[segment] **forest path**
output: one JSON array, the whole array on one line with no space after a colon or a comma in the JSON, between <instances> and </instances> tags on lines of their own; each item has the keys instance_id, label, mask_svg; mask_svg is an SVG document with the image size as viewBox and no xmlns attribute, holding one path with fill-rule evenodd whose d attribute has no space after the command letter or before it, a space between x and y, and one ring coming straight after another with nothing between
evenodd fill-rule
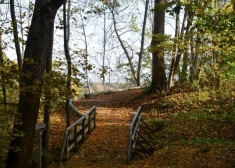
<instances>
[{"instance_id":1,"label":"forest path","mask_svg":"<svg viewBox=\"0 0 235 168\"><path fill-rule=\"evenodd\" d=\"M71 158L68 162L63 162L61 167L70 168L139 168L183 167L185 168L198 167L208 168L217 167L235 167L235 161L234 156L235 152L234 137L234 113L228 113L227 110L233 111L234 105L230 105L225 99L217 100L212 100L210 96L203 101L194 96L199 93L174 93L163 99L157 93L153 94L143 94L143 88L136 90L132 90L95 95L87 99L80 99L73 103L80 111L84 113L94 105L98 106L97 107L96 127L91 133L86 141L82 144L77 153L71 152ZM158 119L155 123L160 125L162 123L164 127L161 131L156 130L155 134L157 139L156 150L153 155L142 159L135 158L130 164L126 165L126 159L128 135L128 129L132 118L141 104L143 116L146 120L151 119ZM60 147L62 140L65 126L61 124L65 123L66 114L61 112L65 110L58 109L61 111L55 111L53 117L52 134L51 138L53 141L51 147L55 150ZM54 162L49 167L58 168L58 162ZM184 100L189 97L190 102ZM59 145L54 143L59 141ZM186 111L193 114L186 113Z\"/></svg>"},{"instance_id":2,"label":"forest path","mask_svg":"<svg viewBox=\"0 0 235 168\"><path fill-rule=\"evenodd\" d=\"M108 168L112 167L114 168L121 167L119 168L128 167L136 167L136 165L126 165L126 156L128 137L128 131L130 123L137 109L141 102L140 99L143 89L139 89L137 90L130 90L123 92L108 93L99 95L92 96L91 98L85 99L80 99L74 103L77 108L82 111L86 111L94 105L98 106L97 107L96 112L96 127L89 136L87 140L83 143L80 149L75 153L71 153L71 159L67 162L62 162L62 167L71 168L87 168L92 167L99 168L97 167Z\"/></svg>"}]
</instances>

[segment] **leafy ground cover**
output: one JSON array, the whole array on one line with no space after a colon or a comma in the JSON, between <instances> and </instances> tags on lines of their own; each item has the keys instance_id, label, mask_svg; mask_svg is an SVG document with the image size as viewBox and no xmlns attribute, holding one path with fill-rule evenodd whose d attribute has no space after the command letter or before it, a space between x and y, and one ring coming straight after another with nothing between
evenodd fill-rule
<instances>
[{"instance_id":1,"label":"leafy ground cover","mask_svg":"<svg viewBox=\"0 0 235 168\"><path fill-rule=\"evenodd\" d=\"M144 89L133 90L103 94L93 96L87 99L80 99L74 103L77 108L84 113L95 104L97 107L97 127L76 153L71 153L71 159L67 162L63 162L61 167L76 168L102 167L106 168L113 167L193 167L219 167L235 167L235 102L233 91L219 90L215 91L211 90L197 90L187 89L184 85L184 89L178 88L174 90L167 96L161 93L149 94L144 94ZM139 105L141 105L145 118L154 130L154 135L156 142L156 150L153 156L142 159L136 158L128 165L126 163L126 156L128 132L129 125ZM61 107L53 111L51 119L51 132L48 157L51 158L51 162L50 167L59 167L54 156L58 155L61 145L66 123L65 110ZM6 155L10 139L11 125L16 107L7 108L8 113L3 113L0 119L0 133L3 138L0 139L0 167L4 165L4 159ZM38 161L38 146L36 145L34 159ZM35 140L35 144L38 144L39 136L39 132ZM76 116L72 114L72 122L76 120Z\"/></svg>"},{"instance_id":2,"label":"leafy ground cover","mask_svg":"<svg viewBox=\"0 0 235 168\"><path fill-rule=\"evenodd\" d=\"M213 167L235 167L235 112L234 108L235 104L233 91L215 91L183 89L178 88L173 91L167 96L161 93L149 94L144 94L144 89L133 90L96 95L88 98L80 99L74 102L75 106L84 113L95 104L97 107L97 127L90 135L88 139L84 142L76 153L71 152L71 159L67 162L63 162L60 167L54 156L58 155L61 145L66 122L65 110L61 107L53 111L51 118L51 133L49 146L51 162L50 167L80 168L99 167L107 168L112 167L128 168L145 167ZM143 159L135 158L130 164L126 165L126 156L128 132L129 125L139 105L141 104L145 119L151 126L154 130L153 135L156 141L156 150L153 156L147 157ZM7 121L14 119L10 117L15 109L8 108L9 115L2 115L0 119L1 125L0 133L4 138L0 140L0 159L5 158L10 137L5 133L10 132L11 127ZM34 159L38 160L38 150L36 145ZM36 136L35 144L38 144L39 135ZM72 122L76 120L76 116L72 114ZM3 161L0 165L4 165Z\"/></svg>"},{"instance_id":3,"label":"leafy ground cover","mask_svg":"<svg viewBox=\"0 0 235 168\"><path fill-rule=\"evenodd\" d=\"M147 95L143 94L144 89L135 90L97 95L87 99L79 99L75 104L78 109L85 112L95 104L97 107L97 127L81 147L77 153L72 153L71 159L67 162L63 162L61 166L70 168L77 167L204 167L235 167L235 116L233 95L231 92L229 96L224 96L220 93L216 93L204 91L176 91L167 96L157 94L151 94ZM156 150L153 156L147 157L143 159L136 158L128 165L125 163L127 146L128 128L131 120L139 105L141 105L146 119L155 131L154 136L156 139ZM53 162L50 167L58 167L58 163ZM58 132L64 132L57 129L55 136L58 137Z\"/></svg>"}]
</instances>

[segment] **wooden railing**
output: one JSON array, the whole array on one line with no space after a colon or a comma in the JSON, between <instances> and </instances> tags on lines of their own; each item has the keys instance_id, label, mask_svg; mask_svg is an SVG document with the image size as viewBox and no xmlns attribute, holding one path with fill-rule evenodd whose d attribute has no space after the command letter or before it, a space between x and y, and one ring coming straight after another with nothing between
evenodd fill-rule
<instances>
[{"instance_id":1,"label":"wooden railing","mask_svg":"<svg viewBox=\"0 0 235 168\"><path fill-rule=\"evenodd\" d=\"M126 162L129 163L131 160L133 156L133 149L135 148L136 142L134 139L136 139L138 135L137 132L139 128L139 126L141 119L141 106L139 106L136 113L135 114L129 128L129 134L128 143L127 158Z\"/></svg>"},{"instance_id":2,"label":"wooden railing","mask_svg":"<svg viewBox=\"0 0 235 168\"><path fill-rule=\"evenodd\" d=\"M152 155L155 149L152 143L154 143L154 140L147 130L151 130L151 129L142 119L141 106L139 106L136 113L135 114L129 128L129 132L128 145L126 161L128 164L132 160L135 154L136 154L142 157L143 156L139 153L145 153L149 155ZM139 140L140 138L141 140L141 141ZM137 147L138 144L138 149Z\"/></svg>"},{"instance_id":3,"label":"wooden railing","mask_svg":"<svg viewBox=\"0 0 235 168\"><path fill-rule=\"evenodd\" d=\"M96 126L96 106L93 106L92 108L88 110L85 114L71 125L68 127L67 127L65 131L62 145L59 158L59 163L61 164L63 157L64 153L66 153L66 160L70 159L69 158L69 152L73 149L75 149L76 152L78 148L78 143L83 142L85 139L86 135L90 133ZM74 107L70 107L70 108L75 109L77 109L72 105Z\"/></svg>"}]
</instances>

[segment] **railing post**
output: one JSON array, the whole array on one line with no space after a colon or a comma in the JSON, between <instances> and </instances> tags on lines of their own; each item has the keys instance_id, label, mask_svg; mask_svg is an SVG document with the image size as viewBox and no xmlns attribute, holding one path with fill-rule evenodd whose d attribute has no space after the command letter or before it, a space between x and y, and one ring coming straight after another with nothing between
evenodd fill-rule
<instances>
[{"instance_id":1,"label":"railing post","mask_svg":"<svg viewBox=\"0 0 235 168\"><path fill-rule=\"evenodd\" d=\"M132 143L132 130L130 127L129 132L128 145L127 155L127 159L126 162L129 163L131 159L131 155Z\"/></svg>"},{"instance_id":2,"label":"railing post","mask_svg":"<svg viewBox=\"0 0 235 168\"><path fill-rule=\"evenodd\" d=\"M94 128L96 128L96 107L95 107L93 112L94 114L93 113L94 117L93 119L94 121Z\"/></svg>"},{"instance_id":3,"label":"railing post","mask_svg":"<svg viewBox=\"0 0 235 168\"><path fill-rule=\"evenodd\" d=\"M69 147L68 149L69 145L69 141L67 137L66 139L66 150L65 148L66 152L66 158L68 161L69 157Z\"/></svg>"},{"instance_id":4,"label":"railing post","mask_svg":"<svg viewBox=\"0 0 235 168\"><path fill-rule=\"evenodd\" d=\"M75 151L77 151L77 124L74 129L74 139L75 147Z\"/></svg>"},{"instance_id":5,"label":"railing post","mask_svg":"<svg viewBox=\"0 0 235 168\"><path fill-rule=\"evenodd\" d=\"M90 120L92 112L90 114L89 112L88 119L88 131L89 135L91 131L91 125L90 127L91 121Z\"/></svg>"},{"instance_id":6,"label":"railing post","mask_svg":"<svg viewBox=\"0 0 235 168\"><path fill-rule=\"evenodd\" d=\"M82 121L82 141L85 141L85 116L84 119Z\"/></svg>"}]
</instances>

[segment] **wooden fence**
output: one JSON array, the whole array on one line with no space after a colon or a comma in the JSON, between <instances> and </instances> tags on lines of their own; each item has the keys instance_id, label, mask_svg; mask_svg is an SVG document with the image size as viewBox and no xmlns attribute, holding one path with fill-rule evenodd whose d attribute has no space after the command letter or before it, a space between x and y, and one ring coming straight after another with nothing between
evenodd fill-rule
<instances>
[{"instance_id":1,"label":"wooden fence","mask_svg":"<svg viewBox=\"0 0 235 168\"><path fill-rule=\"evenodd\" d=\"M67 127L65 131L62 145L59 158L59 163L61 163L63 158L64 153L66 153L66 160L70 159L69 158L69 153L72 149L76 149L74 150L77 151L79 143L84 141L87 134L89 134L96 126L96 106L93 106L92 108L88 110L85 114L71 125L68 127ZM71 102L70 105L69 105L71 109L76 109L76 106L75 108Z\"/></svg>"},{"instance_id":2,"label":"wooden fence","mask_svg":"<svg viewBox=\"0 0 235 168\"><path fill-rule=\"evenodd\" d=\"M143 156L139 153L145 153L149 155L152 155L155 149L153 145L152 145L154 142L154 138L149 134L147 130L151 130L151 129L147 124L147 123L143 121L142 116L141 110L141 106L139 106L136 113L135 114L129 128L129 134L128 145L126 161L128 164L132 160L135 154L136 154L142 157Z\"/></svg>"}]
</instances>

